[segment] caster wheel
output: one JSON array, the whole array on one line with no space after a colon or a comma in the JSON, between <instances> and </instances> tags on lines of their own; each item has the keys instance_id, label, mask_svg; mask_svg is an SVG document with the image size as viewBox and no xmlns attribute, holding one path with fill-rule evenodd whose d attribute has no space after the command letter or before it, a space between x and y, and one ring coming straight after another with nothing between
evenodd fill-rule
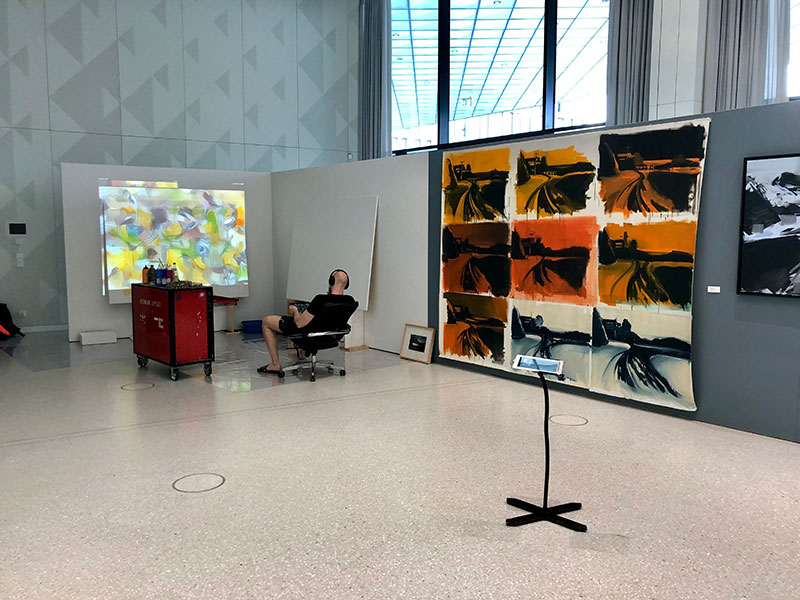
<instances>
[{"instance_id":1,"label":"caster wheel","mask_svg":"<svg viewBox=\"0 0 800 600\"><path fill-rule=\"evenodd\" d=\"M140 367L145 367L148 363L148 358L140 355L137 355L137 362Z\"/></svg>"},{"instance_id":2,"label":"caster wheel","mask_svg":"<svg viewBox=\"0 0 800 600\"><path fill-rule=\"evenodd\" d=\"M345 376L346 375L346 371L345 369L341 369L339 372L340 377L341 376Z\"/></svg>"},{"instance_id":3,"label":"caster wheel","mask_svg":"<svg viewBox=\"0 0 800 600\"><path fill-rule=\"evenodd\" d=\"M310 381L313 382L314 382L316 378L315 375L311 375L310 377Z\"/></svg>"},{"instance_id":4,"label":"caster wheel","mask_svg":"<svg viewBox=\"0 0 800 600\"><path fill-rule=\"evenodd\" d=\"M283 379L285 377L285 373L284 371L280 371L278 374L278 378L281 379Z\"/></svg>"},{"instance_id":5,"label":"caster wheel","mask_svg":"<svg viewBox=\"0 0 800 600\"><path fill-rule=\"evenodd\" d=\"M212 368L211 363L205 363L204 368L204 374L209 377L212 373Z\"/></svg>"},{"instance_id":6,"label":"caster wheel","mask_svg":"<svg viewBox=\"0 0 800 600\"><path fill-rule=\"evenodd\" d=\"M177 381L178 377L178 372L177 368L170 368L170 379L173 381Z\"/></svg>"}]
</instances>

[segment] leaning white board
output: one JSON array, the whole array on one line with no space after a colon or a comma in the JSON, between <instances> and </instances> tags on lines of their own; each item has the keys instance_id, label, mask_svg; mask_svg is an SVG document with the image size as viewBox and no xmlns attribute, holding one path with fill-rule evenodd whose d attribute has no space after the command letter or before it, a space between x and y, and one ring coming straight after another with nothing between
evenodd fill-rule
<instances>
[{"instance_id":1,"label":"leaning white board","mask_svg":"<svg viewBox=\"0 0 800 600\"><path fill-rule=\"evenodd\" d=\"M359 309L367 310L368 304L378 204L378 196L325 198L325 200L304 200L295 204L287 286L287 298L310 301L315 295L326 292L328 276L335 269L344 269L350 277L350 286L346 293L352 295L359 303Z\"/></svg>"}]
</instances>

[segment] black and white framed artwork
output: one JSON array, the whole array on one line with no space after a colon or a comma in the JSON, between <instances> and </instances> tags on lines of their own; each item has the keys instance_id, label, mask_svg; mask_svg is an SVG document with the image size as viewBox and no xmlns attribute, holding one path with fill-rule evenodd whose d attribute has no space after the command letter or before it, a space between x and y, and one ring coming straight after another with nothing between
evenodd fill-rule
<instances>
[{"instance_id":1,"label":"black and white framed artwork","mask_svg":"<svg viewBox=\"0 0 800 600\"><path fill-rule=\"evenodd\" d=\"M745 158L744 164L743 191L740 242L738 286L738 293L786 296L800 296L800 154L768 157Z\"/></svg>"}]
</instances>

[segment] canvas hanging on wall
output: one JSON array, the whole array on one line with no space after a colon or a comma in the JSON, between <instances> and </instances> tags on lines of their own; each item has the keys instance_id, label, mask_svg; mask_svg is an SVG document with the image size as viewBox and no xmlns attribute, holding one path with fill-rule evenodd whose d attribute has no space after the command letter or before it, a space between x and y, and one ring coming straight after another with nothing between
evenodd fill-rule
<instances>
[{"instance_id":1,"label":"canvas hanging on wall","mask_svg":"<svg viewBox=\"0 0 800 600\"><path fill-rule=\"evenodd\" d=\"M691 374L691 300L697 221L709 119L574 135L477 150L445 153L443 160L439 351L444 358L510 371L515 355L523 354L564 360L564 383L615 396L685 410L695 410Z\"/></svg>"},{"instance_id":2,"label":"canvas hanging on wall","mask_svg":"<svg viewBox=\"0 0 800 600\"><path fill-rule=\"evenodd\" d=\"M800 296L800 155L745 158L740 243L738 292L743 293L790 296Z\"/></svg>"}]
</instances>

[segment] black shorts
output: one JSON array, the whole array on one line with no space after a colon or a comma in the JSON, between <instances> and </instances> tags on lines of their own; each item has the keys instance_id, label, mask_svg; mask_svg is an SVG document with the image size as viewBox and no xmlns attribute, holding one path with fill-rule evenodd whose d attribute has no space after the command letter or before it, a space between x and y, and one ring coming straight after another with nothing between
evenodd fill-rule
<instances>
[{"instance_id":1,"label":"black shorts","mask_svg":"<svg viewBox=\"0 0 800 600\"><path fill-rule=\"evenodd\" d=\"M279 321L279 328L283 335L287 336L296 334L300 333L300 329L296 325L292 316L282 316Z\"/></svg>"}]
</instances>

